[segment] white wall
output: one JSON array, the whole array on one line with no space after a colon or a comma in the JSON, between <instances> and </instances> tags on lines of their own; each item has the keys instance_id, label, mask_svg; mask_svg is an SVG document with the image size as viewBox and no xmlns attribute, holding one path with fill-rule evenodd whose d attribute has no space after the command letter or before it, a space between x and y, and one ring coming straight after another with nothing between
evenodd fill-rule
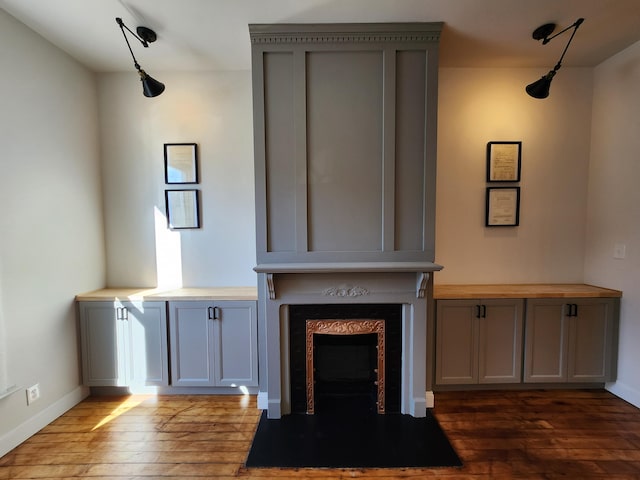
<instances>
[{"instance_id":1,"label":"white wall","mask_svg":"<svg viewBox=\"0 0 640 480\"><path fill-rule=\"evenodd\" d=\"M76 319L73 300L77 293L101 287L105 278L95 78L83 67L0 9L0 51L2 106L0 110L0 271L0 359L0 391L17 384L18 392L0 400L0 456L55 418L87 394L80 386ZM27 406L25 388L39 382L42 397L37 403Z\"/></svg>"},{"instance_id":2,"label":"white wall","mask_svg":"<svg viewBox=\"0 0 640 480\"><path fill-rule=\"evenodd\" d=\"M589 174L588 221L585 266L585 280L590 283L604 284L622 291L619 351L619 367L617 383L609 386L610 390L640 407L640 352L637 345L640 334L640 192L638 185L640 173L640 43L637 43L595 68L594 85L593 127L591 138L591 161ZM614 259L613 255L616 244L626 245L625 259Z\"/></svg>"},{"instance_id":3,"label":"white wall","mask_svg":"<svg viewBox=\"0 0 640 480\"><path fill-rule=\"evenodd\" d=\"M524 87L544 74L545 69L466 69L442 68L439 77L439 99L436 234L436 261L445 268L434 277L437 284L490 283L582 282L586 212L587 178L590 146L592 69L563 68L553 80L549 98L543 100L530 98L524 91ZM485 187L501 184L486 184L486 144L490 141L522 141L522 161L520 227L485 227Z\"/></svg>"},{"instance_id":4,"label":"white wall","mask_svg":"<svg viewBox=\"0 0 640 480\"><path fill-rule=\"evenodd\" d=\"M186 287L255 285L255 240L251 80L249 71L216 73L182 73L152 72L153 76L167 85L165 92L156 98L144 98L136 71L99 75L99 94L107 252L107 282L109 286L155 287L178 286ZM172 232L166 229L164 188L195 188L201 191L202 228ZM199 185L164 185L163 143L198 143L200 174Z\"/></svg>"}]
</instances>

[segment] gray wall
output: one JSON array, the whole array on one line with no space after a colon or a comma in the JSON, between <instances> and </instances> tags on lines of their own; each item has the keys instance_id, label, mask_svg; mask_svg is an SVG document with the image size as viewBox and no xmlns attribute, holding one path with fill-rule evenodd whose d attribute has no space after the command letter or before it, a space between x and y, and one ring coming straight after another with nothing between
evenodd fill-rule
<instances>
[{"instance_id":1,"label":"gray wall","mask_svg":"<svg viewBox=\"0 0 640 480\"><path fill-rule=\"evenodd\" d=\"M101 287L104 281L104 255L95 78L84 67L0 10L0 91L2 95L0 111L0 262L0 393L13 384L18 386L18 392L0 400L0 456L80 400L85 393L80 384L75 314L73 301L75 293ZM40 384L41 400L27 407L25 388L36 383Z\"/></svg>"},{"instance_id":2,"label":"gray wall","mask_svg":"<svg viewBox=\"0 0 640 480\"><path fill-rule=\"evenodd\" d=\"M595 68L594 78L593 126L591 138L591 158L589 174L588 216L586 241L585 282L602 284L622 290L618 381L607 388L640 407L640 352L637 347L640 336L640 210L640 190L637 183L640 178L640 123L638 115L640 104L640 43L637 43ZM615 259L613 255L616 244L626 245L625 259Z\"/></svg>"},{"instance_id":3,"label":"gray wall","mask_svg":"<svg viewBox=\"0 0 640 480\"><path fill-rule=\"evenodd\" d=\"M0 401L0 454L81 398L73 295L106 285L107 281L112 285L149 286L162 279L174 280L171 270L179 259L181 281L187 286L254 284L253 169L250 72L153 74L167 84L167 92L156 99L142 98L135 72L100 75L98 89L90 72L4 13L0 11L0 63L4 65L0 85L3 94L0 115L1 172L0 181L0 348L3 382L21 386L17 393ZM442 283L537 281L581 281L623 289L620 381L611 389L636 403L640 387L635 346L640 335L638 316L640 296L637 285L639 238L638 228L637 153L638 62L640 49L637 43L622 55L593 70L563 68L553 82L551 98L541 101L526 98L521 88L542 73L535 69L442 69L440 78L436 260L446 267L435 280ZM162 225L162 142L195 141L202 145L203 229L170 236ZM484 147L488 140L523 139L523 190L521 228L504 230L484 229ZM43 398L27 408L23 388L39 381ZM615 241L627 244L627 260L614 263L611 250ZM158 243L172 260L158 278ZM102 197L105 205L106 229L102 230ZM103 237L109 254L105 260Z\"/></svg>"},{"instance_id":4,"label":"gray wall","mask_svg":"<svg viewBox=\"0 0 640 480\"><path fill-rule=\"evenodd\" d=\"M436 236L436 262L445 267L433 277L437 284L481 283L569 283L583 281L583 268L591 111L592 69L562 69L552 83L550 96L544 100L530 98L524 91L524 86L541 76L541 69L474 68L440 69L439 95ZM487 187L502 185L486 183L486 144L490 141L522 141L522 158L520 227L485 227L485 193Z\"/></svg>"},{"instance_id":5,"label":"gray wall","mask_svg":"<svg viewBox=\"0 0 640 480\"><path fill-rule=\"evenodd\" d=\"M124 73L102 74L99 79L99 103L107 253L107 282L108 286L155 287L186 286L190 287L255 285L255 239L251 83L249 71L180 73L154 72L154 76L168 86L161 96L150 99L143 96L136 71ZM195 185L164 185L163 143L198 143L200 182ZM165 188L201 190L201 229L170 231L166 228L164 193Z\"/></svg>"}]
</instances>

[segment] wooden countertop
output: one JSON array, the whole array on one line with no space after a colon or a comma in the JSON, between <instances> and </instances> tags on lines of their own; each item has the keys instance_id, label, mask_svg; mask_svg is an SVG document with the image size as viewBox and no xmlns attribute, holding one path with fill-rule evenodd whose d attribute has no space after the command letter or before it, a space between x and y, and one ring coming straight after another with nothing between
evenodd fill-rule
<instances>
[{"instance_id":1,"label":"wooden countertop","mask_svg":"<svg viewBox=\"0 0 640 480\"><path fill-rule=\"evenodd\" d=\"M622 297L621 291L583 284L505 284L467 285L461 284L459 285L434 285L434 299L471 299L480 298L484 299L493 298L585 298Z\"/></svg>"},{"instance_id":2,"label":"wooden countertop","mask_svg":"<svg viewBox=\"0 0 640 480\"><path fill-rule=\"evenodd\" d=\"M622 297L621 291L584 284L484 284L470 285L466 284L452 285L436 285L434 287L434 299L517 298L595 298ZM141 301L217 300L257 300L257 287L211 287L209 288L181 288L169 290L154 288L107 288L76 295L76 301L113 301L118 300Z\"/></svg>"},{"instance_id":3,"label":"wooden countertop","mask_svg":"<svg viewBox=\"0 0 640 480\"><path fill-rule=\"evenodd\" d=\"M81 294L76 296L76 301L113 301L117 300L140 301L167 301L190 300L257 300L257 287L212 287L210 288L180 288L171 290L154 288L107 288Z\"/></svg>"}]
</instances>

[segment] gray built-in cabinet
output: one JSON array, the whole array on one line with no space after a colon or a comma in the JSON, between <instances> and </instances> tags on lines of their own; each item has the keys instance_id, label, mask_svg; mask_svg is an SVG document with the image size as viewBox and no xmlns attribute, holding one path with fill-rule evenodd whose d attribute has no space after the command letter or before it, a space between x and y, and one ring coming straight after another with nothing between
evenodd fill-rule
<instances>
[{"instance_id":1,"label":"gray built-in cabinet","mask_svg":"<svg viewBox=\"0 0 640 480\"><path fill-rule=\"evenodd\" d=\"M206 386L219 387L258 386L257 329L256 302L238 301L174 301L169 303L172 385L189 387Z\"/></svg>"},{"instance_id":2,"label":"gray built-in cabinet","mask_svg":"<svg viewBox=\"0 0 640 480\"><path fill-rule=\"evenodd\" d=\"M169 378L167 350L167 322L165 302L100 301L79 302L82 362L83 368L83 383L88 386L130 386L134 385L157 386L165 386L169 384Z\"/></svg>"},{"instance_id":3,"label":"gray built-in cabinet","mask_svg":"<svg viewBox=\"0 0 640 480\"><path fill-rule=\"evenodd\" d=\"M524 382L603 382L612 380L615 372L617 335L616 304L615 299L532 299L527 302L524 367Z\"/></svg>"},{"instance_id":4,"label":"gray built-in cabinet","mask_svg":"<svg viewBox=\"0 0 640 480\"><path fill-rule=\"evenodd\" d=\"M195 288L164 291L156 289L104 289L77 296L80 329L83 384L93 387L125 387L156 386L169 393L178 393L192 391L174 387L214 387L211 392L231 393L240 387L256 387L258 383L257 308L255 287L222 287L218 288Z\"/></svg>"},{"instance_id":5,"label":"gray built-in cabinet","mask_svg":"<svg viewBox=\"0 0 640 480\"><path fill-rule=\"evenodd\" d=\"M521 381L522 361L523 315L524 301L520 299L466 299L462 300L441 300L437 302L436 335L436 384L460 384L517 383Z\"/></svg>"},{"instance_id":6,"label":"gray built-in cabinet","mask_svg":"<svg viewBox=\"0 0 640 480\"><path fill-rule=\"evenodd\" d=\"M436 286L435 384L444 388L451 386L479 387L481 385L518 384L525 386L560 384L600 385L616 378L619 310L619 291L578 284L546 285L464 285ZM475 293L491 294L489 299L469 298Z\"/></svg>"}]
</instances>

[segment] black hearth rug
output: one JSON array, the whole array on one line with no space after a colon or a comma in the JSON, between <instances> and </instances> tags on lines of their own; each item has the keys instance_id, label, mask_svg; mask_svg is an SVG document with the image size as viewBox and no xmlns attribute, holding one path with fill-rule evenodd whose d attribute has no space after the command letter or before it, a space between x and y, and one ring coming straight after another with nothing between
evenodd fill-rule
<instances>
[{"instance_id":1,"label":"black hearth rug","mask_svg":"<svg viewBox=\"0 0 640 480\"><path fill-rule=\"evenodd\" d=\"M312 415L294 414L284 416L280 419L268 419L263 411L246 463L246 467L274 467L375 468L428 467L460 467L462 463L435 418L428 412L426 418L415 418L409 415L395 414L342 415L333 413Z\"/></svg>"}]
</instances>

